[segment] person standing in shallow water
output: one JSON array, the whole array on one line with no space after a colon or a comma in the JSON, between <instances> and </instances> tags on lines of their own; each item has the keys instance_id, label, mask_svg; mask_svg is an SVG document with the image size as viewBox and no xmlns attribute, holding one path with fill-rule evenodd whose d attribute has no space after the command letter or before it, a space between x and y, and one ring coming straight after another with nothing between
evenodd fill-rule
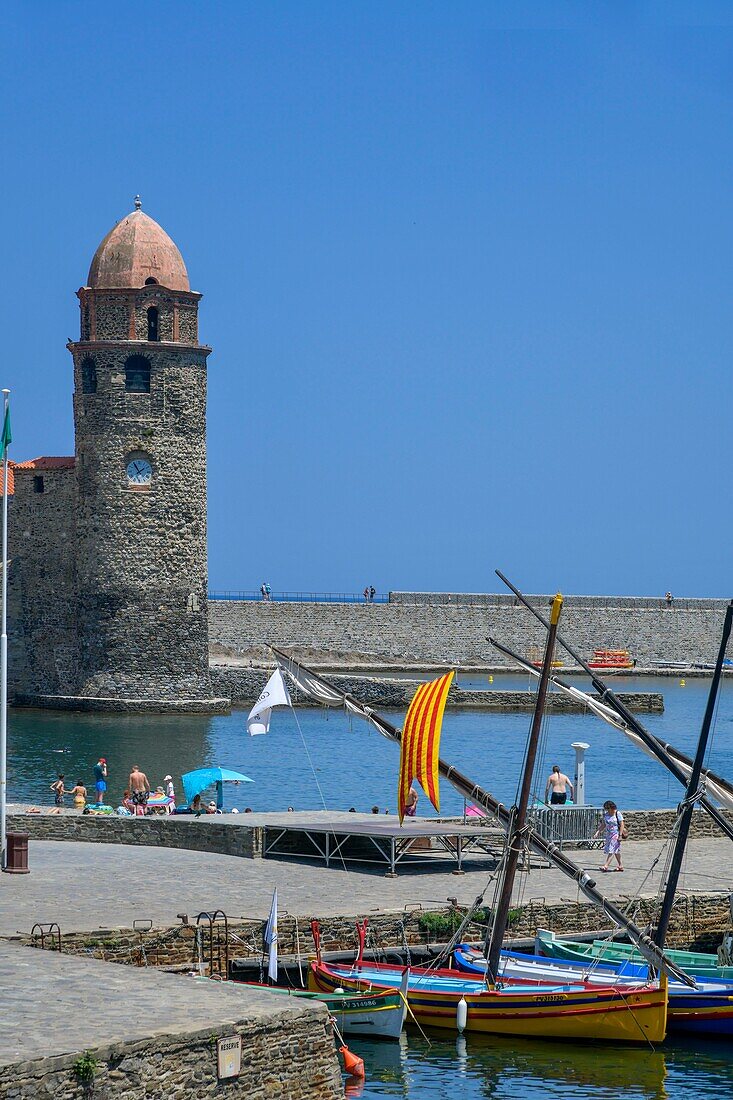
<instances>
[{"instance_id":1,"label":"person standing in shallow water","mask_svg":"<svg viewBox=\"0 0 733 1100\"><path fill-rule=\"evenodd\" d=\"M623 872L621 852L621 840L625 838L626 829L623 823L623 816L613 801L607 800L603 805L603 814L594 838L604 832L604 852L606 856L605 863L598 869L604 872L612 871L611 864L615 858L618 866L612 870Z\"/></svg>"},{"instance_id":2,"label":"person standing in shallow water","mask_svg":"<svg viewBox=\"0 0 733 1100\"><path fill-rule=\"evenodd\" d=\"M56 806L62 806L64 794L66 793L64 786L64 774L58 774L56 781L50 785L50 789L54 792L54 801Z\"/></svg>"},{"instance_id":3,"label":"person standing in shallow water","mask_svg":"<svg viewBox=\"0 0 733 1100\"><path fill-rule=\"evenodd\" d=\"M96 794L96 803L101 805L104 801L104 796L107 789L107 764L105 758L100 758L94 767L94 774Z\"/></svg>"}]
</instances>

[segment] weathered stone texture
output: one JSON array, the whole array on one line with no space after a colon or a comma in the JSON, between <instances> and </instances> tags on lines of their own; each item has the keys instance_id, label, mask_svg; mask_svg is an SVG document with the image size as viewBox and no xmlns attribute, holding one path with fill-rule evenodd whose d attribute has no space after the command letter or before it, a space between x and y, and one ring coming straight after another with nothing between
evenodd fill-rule
<instances>
[{"instance_id":1,"label":"weathered stone texture","mask_svg":"<svg viewBox=\"0 0 733 1100\"><path fill-rule=\"evenodd\" d=\"M75 675L78 645L77 634L75 567L76 513L76 482L73 468L41 470L16 470L12 517L9 527L9 555L12 564L9 573L9 680L11 691L54 693L67 690ZM43 492L34 491L35 477L43 478Z\"/></svg>"},{"instance_id":2,"label":"weathered stone texture","mask_svg":"<svg viewBox=\"0 0 733 1100\"><path fill-rule=\"evenodd\" d=\"M111 299L97 298L95 302L95 323L96 340L102 341L125 340L129 338L129 305L127 300L118 296Z\"/></svg>"},{"instance_id":3,"label":"weathered stone texture","mask_svg":"<svg viewBox=\"0 0 733 1100\"><path fill-rule=\"evenodd\" d=\"M185 815L138 817L98 816L66 812L58 815L18 813L11 810L8 815L8 830L26 832L35 840L51 840L82 841L178 848L258 859L262 853L262 829L228 821L224 816L207 815L201 818Z\"/></svg>"},{"instance_id":4,"label":"weathered stone texture","mask_svg":"<svg viewBox=\"0 0 733 1100\"><path fill-rule=\"evenodd\" d=\"M198 344L198 316L195 308L181 304L179 308L179 340L183 343Z\"/></svg>"},{"instance_id":5,"label":"weathered stone texture","mask_svg":"<svg viewBox=\"0 0 733 1100\"><path fill-rule=\"evenodd\" d=\"M194 709L223 710L222 700L212 698L208 662L206 501L206 405L208 348L196 343L196 316L200 295L190 291L185 266L176 246L151 219L137 210L115 228L99 248L90 273L97 281L79 290L81 340L68 345L74 360L75 469L44 473L47 491L34 496L30 471L17 477L12 543L14 638L10 665L15 698L28 706L62 696L64 706L99 698L101 709L128 709L137 698L146 709L191 701ZM149 461L153 476L147 484L132 483L126 469L132 459ZM175 291L145 280L144 271L171 275ZM158 309L157 331L148 331L148 309ZM134 275L140 282L128 287L123 280Z\"/></svg>"},{"instance_id":6,"label":"weathered stone texture","mask_svg":"<svg viewBox=\"0 0 733 1100\"><path fill-rule=\"evenodd\" d=\"M78 567L78 612L81 641L77 696L161 698L210 698L207 633L206 478L205 437L206 349L192 347L189 352L159 344L127 342L110 345L101 352L78 343L73 349L78 374L82 359L93 350L97 352L98 392L89 396L77 388L75 396L79 492L77 523ZM144 354L151 364L150 394L125 391L125 361L130 354ZM131 487L125 474L129 459L144 455L154 468L150 487Z\"/></svg>"},{"instance_id":7,"label":"weathered stone texture","mask_svg":"<svg viewBox=\"0 0 733 1100\"><path fill-rule=\"evenodd\" d=\"M8 830L28 833L32 840L86 841L179 848L260 859L263 849L263 827L259 824L250 826L246 819L252 815L231 815L195 817L186 815L156 816L137 818L107 817L81 814L68 810L60 814L30 814L11 807L8 816ZM673 809L626 811L624 817L633 841L666 839L671 835L677 813ZM721 831L703 810L693 812L690 828L690 838L717 837ZM733 811L723 810L723 814L733 825Z\"/></svg>"},{"instance_id":8,"label":"weathered stone texture","mask_svg":"<svg viewBox=\"0 0 733 1100\"><path fill-rule=\"evenodd\" d=\"M38 954L22 947L0 943L0 995L13 1021L0 1043L0 1096L20 1099L48 1095L64 1100L92 1095L102 1098L177 1097L186 1100L222 1093L259 1100L276 1096L296 1100L334 1100L342 1094L341 1077L331 1028L324 1007L230 984L200 982L165 974L141 973L90 959L81 960L50 953ZM216 1039L240 1035L242 1042L242 1067L239 1077L220 1082L217 1075ZM92 1088L79 1080L74 1065L85 1050L95 1059Z\"/></svg>"},{"instance_id":9,"label":"weathered stone texture","mask_svg":"<svg viewBox=\"0 0 733 1100\"><path fill-rule=\"evenodd\" d=\"M137 967L176 968L186 966L197 967L200 955L208 959L209 931L204 921L200 953L196 924L146 929L109 929L62 933L61 953ZM368 920L367 949L378 953L424 946L447 939L445 926L425 919L428 914L446 917L467 915L465 907L452 908L438 903L427 908L345 913L339 916L317 915L323 952L357 952L358 942L354 926L366 916ZM539 929L550 929L559 934L586 933L615 927L597 908L584 901L532 899L512 907L506 940L534 937ZM719 893L678 894L674 904L667 945L682 948L694 943L697 950L715 950L729 921L729 897ZM263 959L265 920L235 920L228 923L230 960ZM298 957L311 950L312 940L302 918L281 914L278 924L278 944L280 955ZM632 900L633 919L642 927L652 924L658 911L659 898L646 895ZM486 926L486 912L491 912L490 897L485 908L482 903L466 931L466 940L483 939ZM40 948L40 938L23 935L12 938L14 943ZM46 939L46 950L56 950L55 940Z\"/></svg>"},{"instance_id":10,"label":"weathered stone texture","mask_svg":"<svg viewBox=\"0 0 733 1100\"><path fill-rule=\"evenodd\" d=\"M490 635L523 655L538 653L544 643L542 626L511 596L432 593L391 593L388 604L287 603L259 601L210 601L210 640L224 651L259 658L267 657L266 642L290 649L304 657L319 656L321 660L386 663L395 665L431 663L465 666L476 665L504 666L511 664L486 639ZM627 648L640 666L660 662L713 662L717 653L726 600L676 600L670 608L663 599L569 596L564 602L562 632L586 660L596 648ZM548 609L550 596L532 596L536 607Z\"/></svg>"},{"instance_id":11,"label":"weathered stone texture","mask_svg":"<svg viewBox=\"0 0 733 1100\"><path fill-rule=\"evenodd\" d=\"M329 680L364 703L374 706L403 708L409 704L421 681L329 674ZM269 673L268 669L211 663L212 688L218 693L238 703L251 705L259 696ZM452 685L446 704L449 708L461 708L503 711L530 711L534 708L536 695L530 691L474 690L463 690ZM664 710L663 695L651 692L619 693L619 698L633 711L660 712ZM582 712L583 707L567 696L554 692L548 696L546 710L552 712ZM313 702L291 686L291 696L299 705L316 706Z\"/></svg>"}]
</instances>

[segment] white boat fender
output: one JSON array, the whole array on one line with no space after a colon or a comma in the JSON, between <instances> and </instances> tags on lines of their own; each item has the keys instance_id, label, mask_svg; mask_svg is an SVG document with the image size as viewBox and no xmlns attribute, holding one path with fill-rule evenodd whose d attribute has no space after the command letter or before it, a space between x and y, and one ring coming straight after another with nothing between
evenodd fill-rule
<instances>
[{"instance_id":1,"label":"white boat fender","mask_svg":"<svg viewBox=\"0 0 733 1100\"><path fill-rule=\"evenodd\" d=\"M456 1022L457 1030L461 1033L465 1030L467 1021L467 1003L464 997L462 996L458 1003L456 1010Z\"/></svg>"},{"instance_id":2,"label":"white boat fender","mask_svg":"<svg viewBox=\"0 0 733 1100\"><path fill-rule=\"evenodd\" d=\"M334 989L334 993L337 994L343 994L344 992L344 988L339 986Z\"/></svg>"}]
</instances>

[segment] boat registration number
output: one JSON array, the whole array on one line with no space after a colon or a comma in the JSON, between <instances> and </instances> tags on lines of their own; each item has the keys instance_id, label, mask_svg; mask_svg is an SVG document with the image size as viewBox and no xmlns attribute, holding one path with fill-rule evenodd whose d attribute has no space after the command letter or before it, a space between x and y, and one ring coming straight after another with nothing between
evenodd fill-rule
<instances>
[{"instance_id":1,"label":"boat registration number","mask_svg":"<svg viewBox=\"0 0 733 1100\"><path fill-rule=\"evenodd\" d=\"M355 1000L349 1001L348 1006L343 1006L349 1010L363 1010L377 1007L377 1000L373 998L369 998L361 1000Z\"/></svg>"}]
</instances>

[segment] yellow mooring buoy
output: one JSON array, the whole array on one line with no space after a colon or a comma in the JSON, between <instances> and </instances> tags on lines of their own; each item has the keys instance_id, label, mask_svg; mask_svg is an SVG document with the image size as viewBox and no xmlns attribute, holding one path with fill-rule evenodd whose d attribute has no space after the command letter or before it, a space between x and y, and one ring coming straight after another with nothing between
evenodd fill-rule
<instances>
[{"instance_id":1,"label":"yellow mooring buoy","mask_svg":"<svg viewBox=\"0 0 733 1100\"><path fill-rule=\"evenodd\" d=\"M685 679L681 679L679 682L679 686L684 687L686 686L686 682Z\"/></svg>"}]
</instances>

